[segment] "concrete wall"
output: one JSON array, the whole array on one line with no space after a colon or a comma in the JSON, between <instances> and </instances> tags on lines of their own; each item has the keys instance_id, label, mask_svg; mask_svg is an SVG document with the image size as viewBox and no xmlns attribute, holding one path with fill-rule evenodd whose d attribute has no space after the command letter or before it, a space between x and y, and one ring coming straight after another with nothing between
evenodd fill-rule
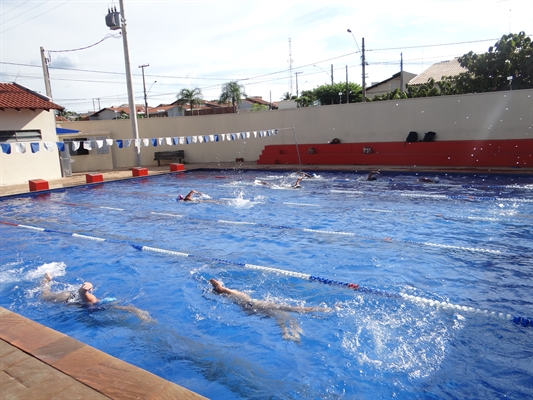
<instances>
[{"instance_id":1,"label":"concrete wall","mask_svg":"<svg viewBox=\"0 0 533 400\"><path fill-rule=\"evenodd\" d=\"M41 129L42 140L39 143L40 147L40 151L36 153L32 153L30 147L30 142L23 142L27 145L25 154L17 153L13 143L11 143L11 154L6 154L0 153L0 185L7 185L24 183L33 179L41 179L48 180L61 178L61 173L58 150L56 145L57 137L56 132L55 117L53 111L38 110L34 111L28 110L23 110L19 111L10 109L6 109L0 112L0 130L22 130ZM44 149L44 142L53 142L53 151L50 152Z\"/></svg>"},{"instance_id":2,"label":"concrete wall","mask_svg":"<svg viewBox=\"0 0 533 400\"><path fill-rule=\"evenodd\" d=\"M491 93L346 104L252 113L143 119L138 120L140 138L178 137L279 129L279 135L269 137L232 141L201 143L175 146L141 147L141 165L158 165L152 158L155 151L185 150L185 161L193 163L210 162L226 162L241 158L247 161L256 161L265 145L274 144L294 144L295 138L292 129L294 125L297 142L303 144L326 143L333 138L339 138L343 142L381 142L404 141L410 131L417 131L421 137L427 131L437 132L437 141L500 139L518 139L533 138L533 90L522 90ZM66 122L62 127L81 130L82 137L96 131L109 131L111 139L132 139L130 120ZM114 168L135 166L134 148L120 149L113 145L112 150Z\"/></svg>"}]
</instances>

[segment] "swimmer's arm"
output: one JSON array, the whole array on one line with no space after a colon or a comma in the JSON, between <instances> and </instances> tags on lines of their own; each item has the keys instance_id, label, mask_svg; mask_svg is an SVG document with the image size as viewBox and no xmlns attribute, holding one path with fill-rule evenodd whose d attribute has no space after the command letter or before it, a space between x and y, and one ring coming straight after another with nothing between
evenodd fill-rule
<instances>
[{"instance_id":1,"label":"swimmer's arm","mask_svg":"<svg viewBox=\"0 0 533 400\"><path fill-rule=\"evenodd\" d=\"M78 292L83 303L88 303L93 304L98 302L98 299L91 292L93 288L92 284L90 282L86 282L79 288Z\"/></svg>"},{"instance_id":2,"label":"swimmer's arm","mask_svg":"<svg viewBox=\"0 0 533 400\"><path fill-rule=\"evenodd\" d=\"M126 306L113 305L112 308L125 311L135 315L136 316L142 321L145 322L155 322L155 320L151 317L149 313L143 310L141 310L135 307L130 305Z\"/></svg>"}]
</instances>

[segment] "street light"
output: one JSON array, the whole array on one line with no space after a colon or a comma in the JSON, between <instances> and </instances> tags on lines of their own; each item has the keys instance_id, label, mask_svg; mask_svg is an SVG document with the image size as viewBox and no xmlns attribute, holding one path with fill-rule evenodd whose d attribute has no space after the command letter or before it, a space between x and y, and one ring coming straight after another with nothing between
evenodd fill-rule
<instances>
[{"instance_id":1,"label":"street light","mask_svg":"<svg viewBox=\"0 0 533 400\"><path fill-rule=\"evenodd\" d=\"M314 65L312 66L316 67L320 69L329 76L331 77L331 85L333 85L334 84L333 79L333 73L330 74L327 72L322 68L316 65Z\"/></svg>"},{"instance_id":2,"label":"street light","mask_svg":"<svg viewBox=\"0 0 533 400\"><path fill-rule=\"evenodd\" d=\"M355 37L350 29L347 29L347 32L351 34L355 42L359 52L361 52L362 66L362 102L366 102L366 92L365 73L365 53L364 38L362 38L362 52L361 50L355 38Z\"/></svg>"}]
</instances>

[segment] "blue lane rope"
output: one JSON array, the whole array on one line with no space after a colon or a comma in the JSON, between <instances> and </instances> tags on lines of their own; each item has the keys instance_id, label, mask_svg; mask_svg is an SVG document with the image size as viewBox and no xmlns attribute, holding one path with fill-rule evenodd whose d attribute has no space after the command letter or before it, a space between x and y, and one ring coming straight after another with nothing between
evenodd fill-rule
<instances>
[{"instance_id":1,"label":"blue lane rope","mask_svg":"<svg viewBox=\"0 0 533 400\"><path fill-rule=\"evenodd\" d=\"M354 194L373 195L385 193L385 195L389 195L406 197L421 198L443 199L464 200L487 201L521 202L526 203L533 203L533 199L513 198L489 197L483 197L468 195L457 195L435 194L413 193L396 193L393 191L383 192L371 191L347 190L331 189L330 192L332 193L349 194Z\"/></svg>"},{"instance_id":2,"label":"blue lane rope","mask_svg":"<svg viewBox=\"0 0 533 400\"><path fill-rule=\"evenodd\" d=\"M449 250L456 250L474 252L498 255L509 255L510 253L499 250L489 249L476 247L458 246L427 242L421 242L403 239L395 239L388 237L381 237L370 235L365 235L349 232L313 229L296 227L285 225L274 225L263 223L258 223L250 221L242 221L220 220L196 217L192 217L181 214L175 214L163 212L151 212L152 215L157 215L188 219L194 221L212 222L222 224L246 225L272 229L281 229L299 231L301 232L352 237L357 237L365 239L395 243L401 243L419 246L424 246ZM70 206L99 208L100 209L116 211L126 211L125 209L102 206L97 206L85 204L76 204L70 203L54 202L60 204L65 204Z\"/></svg>"},{"instance_id":3,"label":"blue lane rope","mask_svg":"<svg viewBox=\"0 0 533 400\"><path fill-rule=\"evenodd\" d=\"M312 282L316 282L332 286L342 287L361 292L373 294L391 298L401 299L415 303L422 304L444 310L459 311L507 320L524 327L533 327L533 318L529 318L471 307L429 299L404 293L394 293L368 287L359 286L359 285L297 272L293 271L239 262L234 261L191 254L142 245L122 240L113 240L68 232L64 231L19 224L0 220L0 224L42 232L59 234L92 241L105 242L103 241L128 245L140 251L153 252L172 256L196 258L260 271L295 277Z\"/></svg>"}]
</instances>

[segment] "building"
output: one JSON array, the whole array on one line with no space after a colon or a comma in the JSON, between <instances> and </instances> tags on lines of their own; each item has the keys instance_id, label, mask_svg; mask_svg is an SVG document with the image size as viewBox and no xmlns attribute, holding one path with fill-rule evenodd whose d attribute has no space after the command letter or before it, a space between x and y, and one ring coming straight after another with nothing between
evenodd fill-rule
<instances>
[{"instance_id":1,"label":"building","mask_svg":"<svg viewBox=\"0 0 533 400\"><path fill-rule=\"evenodd\" d=\"M391 77L381 82L374 83L370 86L366 88L366 96L371 99L375 96L380 96L398 89L401 91L407 91L407 85L410 80L416 77L416 74L411 73L403 71L395 74Z\"/></svg>"},{"instance_id":2,"label":"building","mask_svg":"<svg viewBox=\"0 0 533 400\"><path fill-rule=\"evenodd\" d=\"M0 142L2 150L0 154L0 185L7 185L24 183L33 179L57 179L62 177L58 149L55 117L54 110L63 110L64 108L54 103L47 97L16 83L0 83Z\"/></svg>"},{"instance_id":3,"label":"building","mask_svg":"<svg viewBox=\"0 0 533 400\"><path fill-rule=\"evenodd\" d=\"M128 105L120 105L122 106L104 108L90 115L89 116L89 120L111 120L129 118L130 110ZM145 115L145 105L135 105L137 115ZM150 113L150 107L149 110Z\"/></svg>"},{"instance_id":4,"label":"building","mask_svg":"<svg viewBox=\"0 0 533 400\"><path fill-rule=\"evenodd\" d=\"M420 74L413 78L408 82L408 86L417 86L425 84L431 79L435 80L435 84L441 81L443 77L448 76L455 76L459 74L464 72L468 72L468 70L462 67L459 63L458 58L454 58L456 59L441 62L434 64L428 68Z\"/></svg>"}]
</instances>

